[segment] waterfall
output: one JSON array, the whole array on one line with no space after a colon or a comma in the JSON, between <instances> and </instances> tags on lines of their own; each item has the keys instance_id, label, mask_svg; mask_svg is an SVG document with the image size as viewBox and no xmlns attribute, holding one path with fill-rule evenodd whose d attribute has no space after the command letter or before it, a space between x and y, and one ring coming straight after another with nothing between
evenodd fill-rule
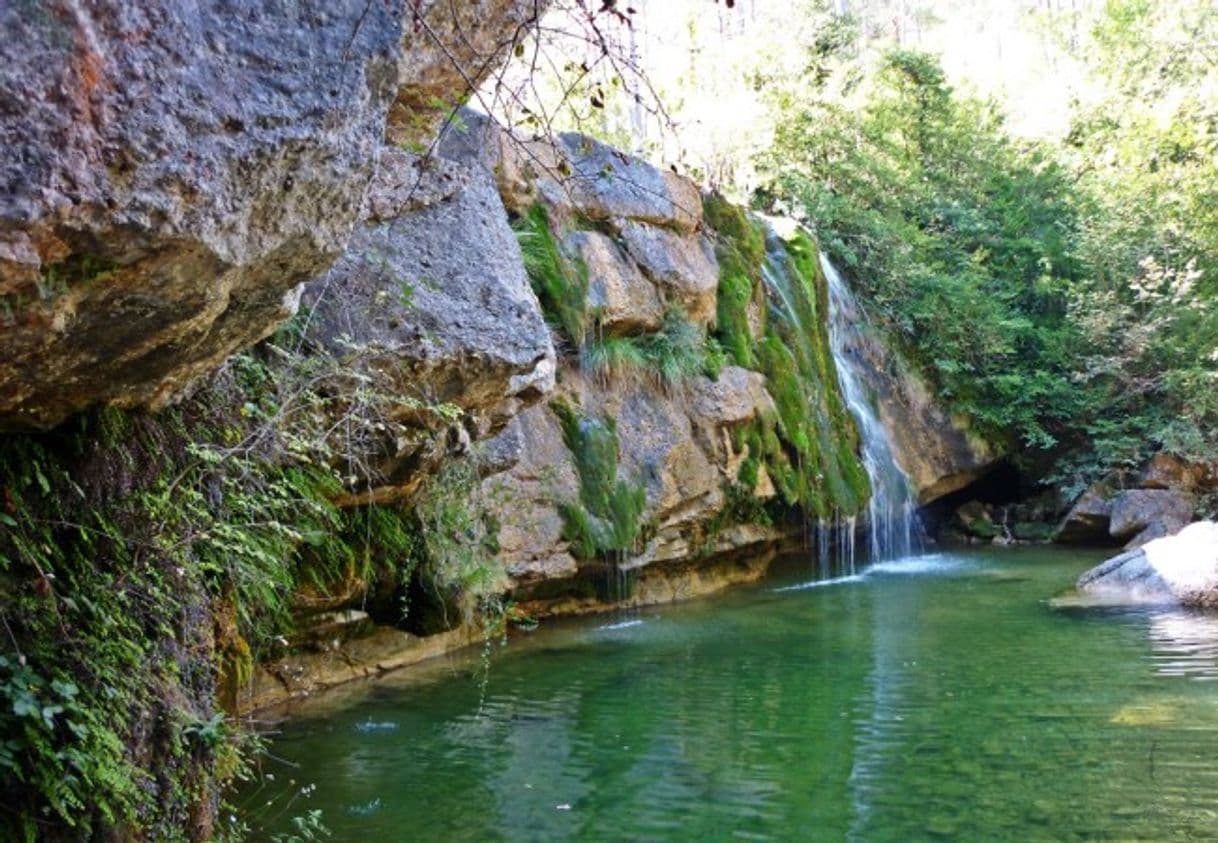
<instances>
[{"instance_id":1,"label":"waterfall","mask_svg":"<svg viewBox=\"0 0 1218 843\"><path fill-rule=\"evenodd\" d=\"M868 395L865 376L866 372L863 356L868 326L863 312L844 279L822 252L820 260L829 291L830 344L843 398L856 422L861 441L862 458L872 490L868 506L869 557L872 562L911 555L917 548L919 535L916 500L909 477L895 460L889 435Z\"/></svg>"}]
</instances>

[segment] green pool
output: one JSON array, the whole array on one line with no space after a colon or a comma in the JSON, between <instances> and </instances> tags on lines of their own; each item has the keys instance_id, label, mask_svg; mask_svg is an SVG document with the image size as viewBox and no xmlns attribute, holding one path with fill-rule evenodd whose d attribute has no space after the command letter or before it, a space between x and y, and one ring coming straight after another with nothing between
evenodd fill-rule
<instances>
[{"instance_id":1,"label":"green pool","mask_svg":"<svg viewBox=\"0 0 1218 843\"><path fill-rule=\"evenodd\" d=\"M1218 840L1218 616L1159 610L1062 609L1048 602L1100 556L1042 548L937 553L879 566L854 579L813 585L799 563L761 584L716 599L550 626L495 647L486 674L478 652L344 691L300 713L273 741L265 777L236 798L261 839L289 829L289 817L319 807L335 841L909 840Z\"/></svg>"}]
</instances>

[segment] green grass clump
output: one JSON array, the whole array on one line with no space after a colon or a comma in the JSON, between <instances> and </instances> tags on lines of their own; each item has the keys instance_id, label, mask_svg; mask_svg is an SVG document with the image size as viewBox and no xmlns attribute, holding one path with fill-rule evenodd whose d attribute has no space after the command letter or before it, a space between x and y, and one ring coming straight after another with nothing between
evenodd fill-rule
<instances>
[{"instance_id":1,"label":"green grass clump","mask_svg":"<svg viewBox=\"0 0 1218 843\"><path fill-rule=\"evenodd\" d=\"M694 325L679 307L670 307L666 312L661 328L654 333L642 335L597 337L589 339L582 350L582 363L585 369L599 375L610 377L629 375L652 375L663 386L670 388L701 374L717 375L723 364L721 355L699 327Z\"/></svg>"},{"instance_id":2,"label":"green grass clump","mask_svg":"<svg viewBox=\"0 0 1218 843\"><path fill-rule=\"evenodd\" d=\"M615 422L610 418L599 419L582 415L563 401L554 401L550 405L559 420L565 444L572 456L579 482L579 503L559 503L559 509L564 521L563 537L569 542L572 555L580 559L588 560L623 554L635 548L642 529L641 517L646 503L645 488L641 482L630 483L618 478L618 440Z\"/></svg>"},{"instance_id":3,"label":"green grass clump","mask_svg":"<svg viewBox=\"0 0 1218 843\"><path fill-rule=\"evenodd\" d=\"M530 208L515 224L527 274L540 302L546 319L577 348L581 347L586 336L588 323L587 304L588 285L587 268L581 262L569 260L562 252L551 228L549 217L544 206L537 204Z\"/></svg>"}]
</instances>

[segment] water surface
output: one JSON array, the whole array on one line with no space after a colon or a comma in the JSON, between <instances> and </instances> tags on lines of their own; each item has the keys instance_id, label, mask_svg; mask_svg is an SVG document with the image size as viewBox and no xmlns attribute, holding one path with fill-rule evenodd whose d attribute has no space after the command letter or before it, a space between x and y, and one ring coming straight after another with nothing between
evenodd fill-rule
<instances>
[{"instance_id":1,"label":"water surface","mask_svg":"<svg viewBox=\"0 0 1218 843\"><path fill-rule=\"evenodd\" d=\"M907 840L1218 840L1218 617L1176 611L1055 609L1047 602L1099 557L1060 550L1020 549L942 553L883 563L844 582L813 584L801 568L716 599L546 627L495 649L485 675L477 652L342 691L287 724L271 746L274 781L261 782L238 800L266 826L257 833L285 830L290 815L320 807L336 841Z\"/></svg>"}]
</instances>

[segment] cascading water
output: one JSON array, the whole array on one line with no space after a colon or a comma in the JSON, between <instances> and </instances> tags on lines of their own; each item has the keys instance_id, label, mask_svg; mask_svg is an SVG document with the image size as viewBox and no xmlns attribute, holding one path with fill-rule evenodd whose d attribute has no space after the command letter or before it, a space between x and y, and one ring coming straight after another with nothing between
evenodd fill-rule
<instances>
[{"instance_id":1,"label":"cascading water","mask_svg":"<svg viewBox=\"0 0 1218 843\"><path fill-rule=\"evenodd\" d=\"M785 237L770 220L762 272L767 306L765 336L759 343L759 361L766 370L777 405L777 413L791 437L789 455L797 464L786 476L787 485L801 495L805 511L816 519L808 524L821 580L856 574L855 544L857 513L867 500L869 481L861 459L844 445L853 424L849 412L834 386L837 378L828 335L828 303L823 300L818 283L817 254L812 240L798 232Z\"/></svg>"},{"instance_id":2,"label":"cascading water","mask_svg":"<svg viewBox=\"0 0 1218 843\"><path fill-rule=\"evenodd\" d=\"M908 476L895 459L889 435L868 397L862 356L868 325L864 314L848 285L823 252L819 257L829 291L830 345L843 397L858 427L863 461L872 489L868 507L869 556L872 562L912 555L917 549L920 532L917 517L916 499Z\"/></svg>"}]
</instances>

